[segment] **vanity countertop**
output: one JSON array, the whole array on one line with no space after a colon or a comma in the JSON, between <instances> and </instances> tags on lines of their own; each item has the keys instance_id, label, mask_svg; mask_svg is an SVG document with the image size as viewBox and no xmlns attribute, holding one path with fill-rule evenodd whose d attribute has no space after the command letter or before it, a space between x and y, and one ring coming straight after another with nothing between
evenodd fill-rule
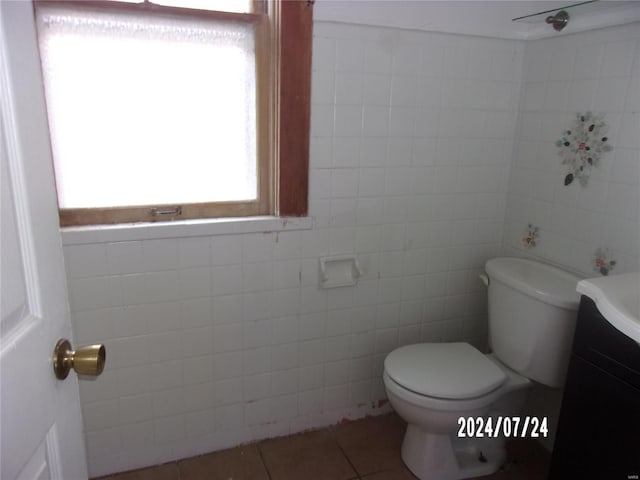
<instances>
[{"instance_id":1,"label":"vanity countertop","mask_svg":"<svg viewBox=\"0 0 640 480\"><path fill-rule=\"evenodd\" d=\"M601 314L617 329L640 344L640 272L632 273L607 276L582 280L578 282L576 290L580 293L589 297L594 301Z\"/></svg>"}]
</instances>

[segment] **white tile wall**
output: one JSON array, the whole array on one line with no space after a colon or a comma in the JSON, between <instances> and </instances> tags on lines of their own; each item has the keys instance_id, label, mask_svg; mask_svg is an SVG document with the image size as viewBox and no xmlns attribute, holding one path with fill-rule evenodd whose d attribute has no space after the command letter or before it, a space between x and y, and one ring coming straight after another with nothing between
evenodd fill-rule
<instances>
[{"instance_id":1,"label":"white tile wall","mask_svg":"<svg viewBox=\"0 0 640 480\"><path fill-rule=\"evenodd\" d=\"M315 224L310 230L72 245L65 247L76 343L105 342L109 356L105 373L94 381L80 383L91 476L101 475L206 452L266 436L284 434L384 410L378 402L385 397L381 376L384 356L399 345L421 341L466 340L483 347L486 335L485 292L477 276L486 260L502 252L502 233L524 49L522 42L323 23L316 23L314 36L310 178L310 214ZM356 287L327 290L318 289L318 257L342 253L357 254L365 273ZM630 156L615 173L623 177L635 168ZM612 193L612 202L625 202L631 193L621 188Z\"/></svg>"},{"instance_id":2,"label":"white tile wall","mask_svg":"<svg viewBox=\"0 0 640 480\"><path fill-rule=\"evenodd\" d=\"M525 65L518 126L510 183L504 233L507 252L518 255L528 255L561 265L585 276L599 276L593 267L594 253L599 246L608 247L617 263L612 273L638 271L640 267L640 27L637 23L619 27L609 28L549 39L527 42L525 50ZM577 182L565 187L563 181L566 172L553 144L572 123L576 113L588 111L603 113L610 128L608 135L613 151L604 154L599 167L595 168L586 187ZM528 222L540 227L539 245L526 251L521 240Z\"/></svg>"}]
</instances>

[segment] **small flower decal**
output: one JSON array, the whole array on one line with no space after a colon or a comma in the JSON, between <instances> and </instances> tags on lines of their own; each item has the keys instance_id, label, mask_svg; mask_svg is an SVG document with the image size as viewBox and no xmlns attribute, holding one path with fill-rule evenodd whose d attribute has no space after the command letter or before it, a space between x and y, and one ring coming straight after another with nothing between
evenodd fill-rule
<instances>
[{"instance_id":1,"label":"small flower decal","mask_svg":"<svg viewBox=\"0 0 640 480\"><path fill-rule=\"evenodd\" d=\"M539 236L539 227L533 225L533 224L529 223L525 229L523 238L522 239L523 246L527 249L529 249L536 246L537 240Z\"/></svg>"},{"instance_id":2,"label":"small flower decal","mask_svg":"<svg viewBox=\"0 0 640 480\"><path fill-rule=\"evenodd\" d=\"M610 251L607 247L600 247L596 249L594 256L594 270L598 272L603 276L607 276L612 269L616 266L616 260L612 259Z\"/></svg>"},{"instance_id":3,"label":"small flower decal","mask_svg":"<svg viewBox=\"0 0 640 480\"><path fill-rule=\"evenodd\" d=\"M563 132L562 138L554 143L559 148L558 155L562 157L562 164L569 165L569 173L565 176L564 184L569 185L577 178L583 187L587 184L592 167L599 165L602 154L612 150L607 138L608 127L604 121L604 114L594 114L588 112L577 114L572 128Z\"/></svg>"}]
</instances>

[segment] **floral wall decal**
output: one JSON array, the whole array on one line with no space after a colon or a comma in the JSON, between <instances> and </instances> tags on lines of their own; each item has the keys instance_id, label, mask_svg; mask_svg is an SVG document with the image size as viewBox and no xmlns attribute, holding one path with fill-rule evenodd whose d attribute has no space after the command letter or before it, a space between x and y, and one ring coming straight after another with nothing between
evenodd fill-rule
<instances>
[{"instance_id":1,"label":"floral wall decal","mask_svg":"<svg viewBox=\"0 0 640 480\"><path fill-rule=\"evenodd\" d=\"M604 121L604 114L594 114L590 112L577 114L572 128L563 132L562 138L556 141L555 145L559 148L558 155L562 157L562 164L568 165L569 171L564 180L564 185L570 185L576 178L584 187L587 183L593 167L599 165L602 154L612 150L612 146L608 142L608 126Z\"/></svg>"},{"instance_id":2,"label":"floral wall decal","mask_svg":"<svg viewBox=\"0 0 640 480\"><path fill-rule=\"evenodd\" d=\"M533 225L533 224L529 223L524 231L524 235L522 239L523 246L527 249L529 249L536 246L537 241L539 236L539 227Z\"/></svg>"},{"instance_id":3,"label":"floral wall decal","mask_svg":"<svg viewBox=\"0 0 640 480\"><path fill-rule=\"evenodd\" d=\"M611 253L607 247L600 247L596 249L594 256L594 263L593 261L594 270L598 272L602 275L606 277L609 273L615 266L617 262L611 258Z\"/></svg>"}]
</instances>

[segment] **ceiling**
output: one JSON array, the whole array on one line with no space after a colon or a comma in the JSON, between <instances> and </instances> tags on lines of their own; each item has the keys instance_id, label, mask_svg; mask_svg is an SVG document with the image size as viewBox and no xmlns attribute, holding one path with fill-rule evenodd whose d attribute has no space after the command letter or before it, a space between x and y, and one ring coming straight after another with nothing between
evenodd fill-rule
<instances>
[{"instance_id":1,"label":"ceiling","mask_svg":"<svg viewBox=\"0 0 640 480\"><path fill-rule=\"evenodd\" d=\"M549 37L597 28L640 21L640 0L624 1L602 0L580 5L580 1L513 0L509 1L460 0L439 1L417 0L315 0L314 15L315 20L353 23L380 26L390 26L399 28L515 39L532 39ZM544 22L546 17L563 8L570 14L569 23L560 34ZM515 21L511 19L552 10L550 12Z\"/></svg>"}]
</instances>

